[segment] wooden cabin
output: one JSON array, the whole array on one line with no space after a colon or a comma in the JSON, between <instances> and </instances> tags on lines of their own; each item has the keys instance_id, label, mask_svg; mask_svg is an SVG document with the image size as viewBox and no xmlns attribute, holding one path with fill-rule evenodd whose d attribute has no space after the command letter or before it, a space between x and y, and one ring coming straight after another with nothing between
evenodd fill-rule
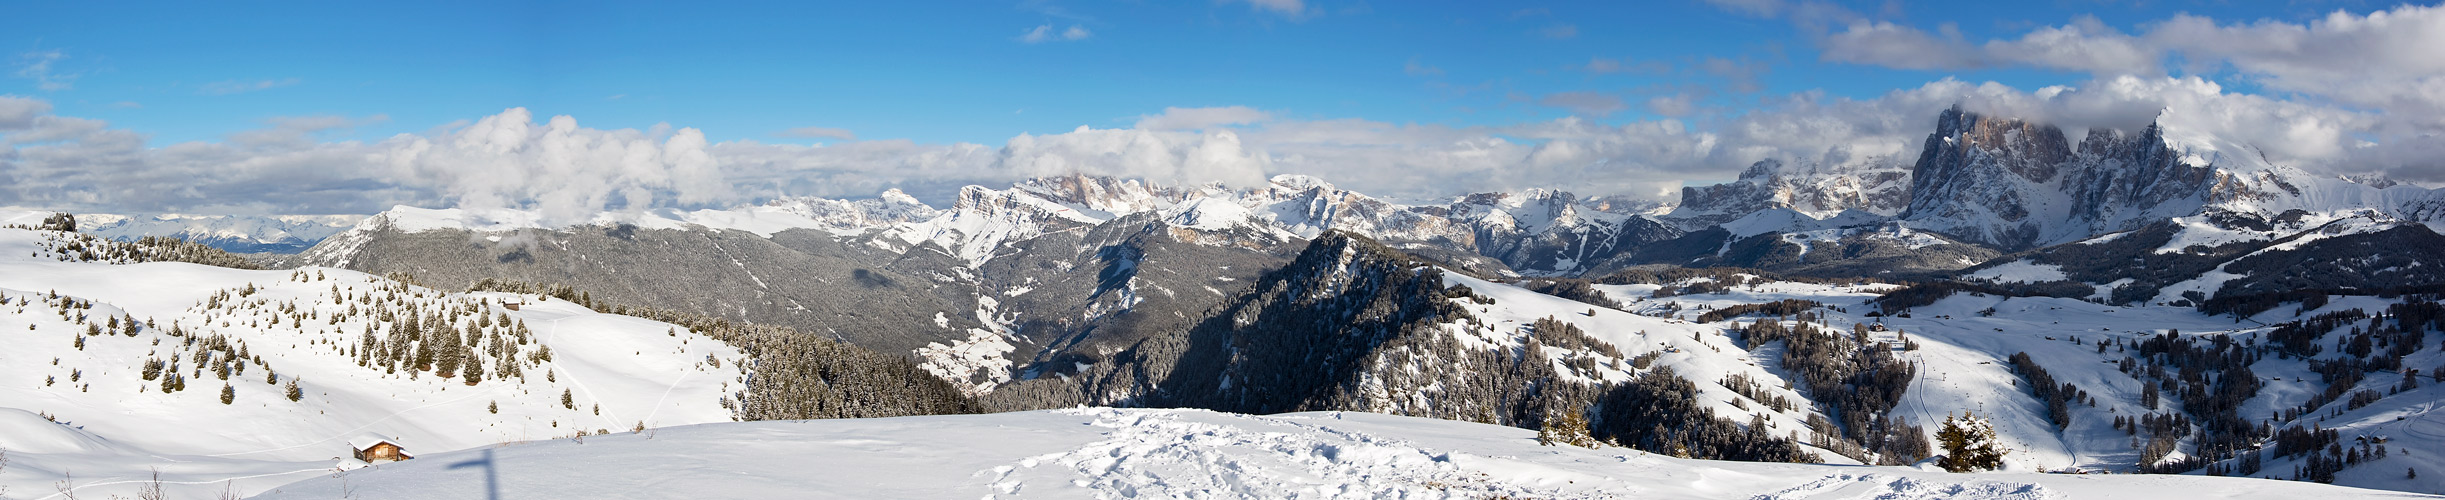
<instances>
[{"instance_id":1,"label":"wooden cabin","mask_svg":"<svg viewBox=\"0 0 2445 500\"><path fill-rule=\"evenodd\" d=\"M506 309L512 311L519 311L524 302L515 302L503 301L502 306Z\"/></svg>"},{"instance_id":2,"label":"wooden cabin","mask_svg":"<svg viewBox=\"0 0 2445 500\"><path fill-rule=\"evenodd\" d=\"M375 436L366 436L350 440L354 458L367 463L393 462L411 459L414 457L405 452L403 448L396 443L388 439Z\"/></svg>"}]
</instances>

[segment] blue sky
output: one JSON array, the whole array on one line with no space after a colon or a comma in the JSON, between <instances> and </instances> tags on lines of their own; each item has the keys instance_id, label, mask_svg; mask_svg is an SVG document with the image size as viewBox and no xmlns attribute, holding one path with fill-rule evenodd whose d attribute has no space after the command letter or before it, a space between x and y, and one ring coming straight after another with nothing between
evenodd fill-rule
<instances>
[{"instance_id":1,"label":"blue sky","mask_svg":"<svg viewBox=\"0 0 2445 500\"><path fill-rule=\"evenodd\" d=\"M1375 190L1433 194L1456 189L1451 179L1490 177L1506 188L1619 173L1622 180L1587 189L1666 197L1679 182L1721 180L1747 163L1770 156L1820 155L1832 147L1877 152L1922 131L1879 130L1891 117L1831 116L1853 135L1803 144L1734 144L1779 123L1803 123L1837 105L1879 109L1932 124L1928 102L1998 93L1974 88L1989 81L2015 92L2000 99L2048 101L2047 86L2094 88L2111 77L2136 76L2153 88L2193 88L2221 100L2249 96L2351 116L2386 114L2338 134L2365 138L2432 130L2436 113L2389 111L2439 85L2425 67L2375 80L2394 87L2325 92L2333 81L2358 81L2354 66L2304 69L2299 60L2333 59L2298 48L2219 49L2215 36L2248 38L2260 28L2299 28L2347 47L2354 32L2318 24L2332 15L2363 25L2393 14L2395 32L2434 35L2434 9L2346 1L2246 2L2047 0L2023 2L1828 2L1781 0L1514 3L1233 0L1229 1L817 2L794 3L426 2L403 4L88 2L18 3L0 24L0 95L144 145L131 169L162 169L175 145L201 142L232 149L216 158L272 148L264 131L279 130L280 162L305 162L314 148L416 137L435 140L517 107L537 124L564 114L588 131L632 130L657 142L691 129L708 141L731 187L701 203L739 202L779 195L855 195L883 187L1012 177L1011 150L969 175L932 163L961 143L1003 149L1019 134L1070 139L1075 128L1130 129L1168 109L1239 109L1247 119L1193 121L1188 133L1226 131L1257 175L1318 169L1324 153L1388 141L1435 154L1432 143L1465 136L1536 148L1589 133L1699 135L1694 144L1598 154L1566 166L1499 163L1444 172L1446 181L1407 187L1385 172L1325 172ZM894 177L778 150L743 153L746 144L861 144L856 161L928 166L922 179ZM468 198L460 187L418 185L392 172L357 180L384 188L392 201L444 204ZM1131 166L1103 168L1092 151L1038 166L1143 174ZM1155 170L1179 181L1245 179L1180 163ZM261 210L366 210L302 200L243 204ZM73 158L65 148L29 156L36 132L16 132L19 157ZM1364 129L1385 137L1337 142L1319 129ZM19 161L21 180L74 170L64 163L47 168ZM1439 161L1392 158L1359 162L1397 169ZM732 168L751 158L781 167L749 172ZM2168 29L2186 16L2206 23L2203 30ZM2138 50L2134 58L2114 59L2100 47ZM45 198L21 193L0 203L36 204ZM1695 146L1686 161L1654 158ZM196 200L151 209L215 206ZM99 145L97 138L51 141ZM105 192L63 198L108 199Z\"/></svg>"},{"instance_id":2,"label":"blue sky","mask_svg":"<svg viewBox=\"0 0 2445 500\"><path fill-rule=\"evenodd\" d=\"M548 115L572 115L593 127L644 128L660 123L701 128L713 139L781 140L772 133L799 127L839 127L862 137L998 144L1018 132L1057 133L1080 126L1119 127L1166 107L1247 106L1301 117L1476 125L1552 119L1575 111L1536 103L1554 93L1594 91L1634 102L1595 120L1622 121L1656 118L1636 98L1694 86L1712 91L1708 106L1741 110L1756 96L1816 90L1860 98L1950 75L2029 88L2079 81L2083 75L2041 70L1918 71L1822 62L1800 28L1702 2L1671 1L1526 4L1475 2L1313 2L1296 15L1239 2L831 2L675 5L628 2L475 2L387 5L46 2L16 6L1 41L21 65L48 52L62 55L49 67L71 86L47 90L26 77L0 81L0 92L49 99L62 114L102 118L165 143L220 138L279 116L330 115L389 118L343 136L376 139L523 106ZM1974 39L1996 37L2089 14L2125 29L2184 11L2237 19L2302 19L2353 4L2260 2L1903 2L1850 5L1855 10L1932 29L1949 22ZM1757 91L1739 92L1733 79L1703 72L1708 57L1749 65ZM1025 43L1022 34L1041 25L1087 30L1085 39ZM1594 75L1584 68L1595 59L1623 60L1633 70Z\"/></svg>"}]
</instances>

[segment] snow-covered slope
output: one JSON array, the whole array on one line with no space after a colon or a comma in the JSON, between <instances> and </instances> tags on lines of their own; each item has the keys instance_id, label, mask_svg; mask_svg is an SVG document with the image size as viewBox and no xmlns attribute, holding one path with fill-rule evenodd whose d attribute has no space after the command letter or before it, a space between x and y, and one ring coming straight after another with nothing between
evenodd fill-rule
<instances>
[{"instance_id":1,"label":"snow-covered slope","mask_svg":"<svg viewBox=\"0 0 2445 500\"><path fill-rule=\"evenodd\" d=\"M1906 468L1743 463L1679 459L1623 449L1538 446L1532 431L1471 423L1340 412L1250 416L1199 411L1078 409L989 415L714 424L460 451L283 485L258 498L791 498L1751 498L1781 500L1856 498L1898 499L2197 498L2376 498L2399 494L2294 482L2173 476L2083 476L2040 474L1957 475Z\"/></svg>"},{"instance_id":2,"label":"snow-covered slope","mask_svg":"<svg viewBox=\"0 0 2445 500\"><path fill-rule=\"evenodd\" d=\"M147 236L175 237L233 252L246 253L258 252L293 253L306 249L325 238L351 228L366 217L361 215L304 215L248 216L161 214L142 215L79 214L79 231L114 240L130 241Z\"/></svg>"},{"instance_id":3,"label":"snow-covered slope","mask_svg":"<svg viewBox=\"0 0 2445 500\"><path fill-rule=\"evenodd\" d=\"M449 294L345 270L244 271L180 263L110 264L61 262L40 256L59 233L0 228L0 448L9 454L0 482L12 495L47 494L63 483L82 497L131 496L155 468L176 497L209 495L229 480L242 493L320 474L347 463L350 439L381 435L417 454L610 430L730 421L724 397L744 386L740 350L670 324L594 312L564 301L500 293Z\"/></svg>"},{"instance_id":4,"label":"snow-covered slope","mask_svg":"<svg viewBox=\"0 0 2445 500\"><path fill-rule=\"evenodd\" d=\"M2010 450L2008 470L2129 470L2148 460L2143 454L2154 435L2170 436L2172 447L2163 460L2178 460L2197 454L2207 434L2195 428L2175 433L2121 428L2116 419L2176 415L2193 422L2213 421L2215 399L2170 389L2150 408L2146 388L2178 377L2176 371L2197 370L2193 376L2229 383L2223 376L2254 376L2263 387L2241 395L2232 412L2248 425L2336 429L2346 449L2369 438L2371 447L2391 447L2389 457L2364 458L2337 474L2336 484L2437 494L2445 492L2444 482L2407 479L2406 469L2426 474L2440 462L2430 450L2445 449L2445 414L2430 413L2444 395L2428 378L2435 367L2445 367L2445 349L2418 337L2381 337L2409 343L2391 351L2380 348L2366 358L2327 351L2313 364L2298 356L2279 356L2278 338L2290 322L2353 309L2377 313L2403 300L2338 296L2315 307L2279 307L2244 318L2203 314L2189 307L2107 305L2076 299L1962 293L1886 316L1869 316L1877 308L1864 302L1893 287L1757 281L1712 293L1656 296L1659 285L1599 285L1595 287L1640 313L1694 320L1698 312L1787 299L1813 300L1829 306L1813 310L1825 325L1841 331L1868 324L1891 330L1870 332L1877 341L1913 341L1916 348L1895 352L1919 368L1891 415L1932 430L1949 414L1971 411L1990 417ZM2056 384L2072 384L2096 401L2069 403L2062 423L2055 422L2046 401L2031 391L2032 374L2016 369L2009 359L2022 352ZM2420 388L2398 392L2406 373L2375 372L2336 383L2316 370L2384 361L2389 352L2405 352L2393 364L2418 371ZM2355 332L2389 336L2390 320L2363 318L2317 328L2312 344L2340 347ZM2279 458L2273 439L2257 434L2246 453L2263 453L2263 468L2246 476L2293 479L2301 457ZM2150 376L2151 365L2172 358L2166 347L2178 345L2182 353L2219 352L2218 356L2245 362L2248 371L2192 360L2192 368L2165 368L2162 376ZM2027 279L2054 271L2019 262L1987 270L1999 281ZM1760 362L1782 380L1799 380L1787 367ZM2338 395L2365 391L2371 402L2355 404ZM1748 347L1763 359L1781 351L1772 345ZM1727 323L1691 323L1691 329L1725 329ZM2218 462L2219 467L2237 467L2237 458ZM2139 358L2129 371L2122 366L2126 358ZM1822 405L1824 395L1801 394Z\"/></svg>"}]
</instances>

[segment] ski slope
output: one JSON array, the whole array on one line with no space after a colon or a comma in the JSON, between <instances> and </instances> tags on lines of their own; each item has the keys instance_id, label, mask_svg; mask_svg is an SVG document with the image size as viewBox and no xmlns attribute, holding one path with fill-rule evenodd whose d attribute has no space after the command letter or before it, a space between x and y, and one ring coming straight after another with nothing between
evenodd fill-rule
<instances>
[{"instance_id":1,"label":"ski slope","mask_svg":"<svg viewBox=\"0 0 2445 500\"><path fill-rule=\"evenodd\" d=\"M2403 497L2398 493L2285 481L2179 476L2026 474L1951 474L1908 468L1749 463L1678 459L1620 448L1539 447L1532 431L1492 425L1350 412L1326 412L1255 416L1188 410L1083 408L1006 414L712 424L463 450L300 481L262 494L261 499L388 498L1256 498L1755 498L1761 499L2328 498Z\"/></svg>"}]
</instances>

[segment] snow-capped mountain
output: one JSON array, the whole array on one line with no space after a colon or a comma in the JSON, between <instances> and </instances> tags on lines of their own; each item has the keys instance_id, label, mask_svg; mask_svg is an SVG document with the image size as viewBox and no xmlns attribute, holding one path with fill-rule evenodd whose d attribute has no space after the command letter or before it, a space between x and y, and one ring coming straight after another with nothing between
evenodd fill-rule
<instances>
[{"instance_id":1,"label":"snow-capped mountain","mask_svg":"<svg viewBox=\"0 0 2445 500\"><path fill-rule=\"evenodd\" d=\"M2441 195L2435 190L2374 180L2314 175L2294 166L2270 163L2252 147L2178 128L2181 117L2160 117L2160 122L2135 132L2096 128L2074 145L2054 126L2013 119L1982 116L1955 108L1942 114L1911 174L1910 204L1900 217L1921 228L2011 250L2051 245L2132 229L2167 218L2201 215L2208 209L2270 218L2295 209L2324 215L2371 209L2413 221L2438 220Z\"/></svg>"},{"instance_id":2,"label":"snow-capped mountain","mask_svg":"<svg viewBox=\"0 0 2445 500\"><path fill-rule=\"evenodd\" d=\"M1887 216L1897 215L1907 208L1911 192L1911 169L1888 156L1871 156L1832 166L1812 160L1790 165L1775 159L1762 160L1743 170L1736 181L1717 185L1684 187L1678 205L1664 217L1692 231L1742 218L1759 211L1786 209L1805 213L1822 214L1856 211Z\"/></svg>"},{"instance_id":3,"label":"snow-capped mountain","mask_svg":"<svg viewBox=\"0 0 2445 500\"><path fill-rule=\"evenodd\" d=\"M306 249L327 237L348 230L366 217L361 215L306 215L250 216L163 214L142 215L79 214L79 231L122 241L131 241L147 236L174 237L238 253L295 253Z\"/></svg>"}]
</instances>

